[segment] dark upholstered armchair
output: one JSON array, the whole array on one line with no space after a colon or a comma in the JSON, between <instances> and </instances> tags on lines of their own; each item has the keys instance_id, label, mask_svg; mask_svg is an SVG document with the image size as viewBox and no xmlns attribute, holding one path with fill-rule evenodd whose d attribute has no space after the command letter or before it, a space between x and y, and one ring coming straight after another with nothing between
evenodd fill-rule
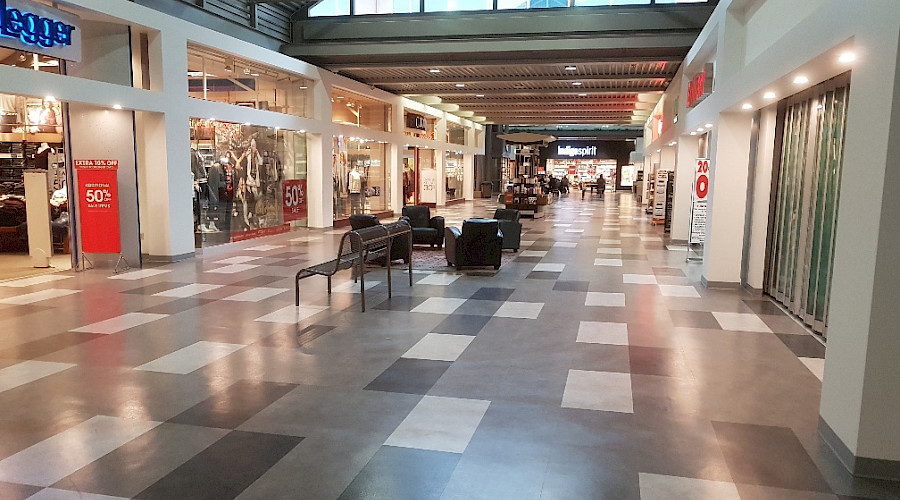
<instances>
[{"instance_id":1,"label":"dark upholstered armchair","mask_svg":"<svg viewBox=\"0 0 900 500\"><path fill-rule=\"evenodd\" d=\"M404 235L393 239L391 247L391 261L400 260L408 264L410 261L410 252L408 248L408 238ZM381 224L377 217L371 214L354 214L349 217L352 231Z\"/></svg>"},{"instance_id":2,"label":"dark upholstered armchair","mask_svg":"<svg viewBox=\"0 0 900 500\"><path fill-rule=\"evenodd\" d=\"M503 235L499 228L499 222L495 219L467 219L463 224L462 231L455 227L446 227L445 232L446 243L445 254L448 264L458 268L468 267L492 266L498 270L501 264L501 247Z\"/></svg>"},{"instance_id":3,"label":"dark upholstered armchair","mask_svg":"<svg viewBox=\"0 0 900 500\"><path fill-rule=\"evenodd\" d=\"M522 226L520 219L520 214L518 210L512 209L496 209L494 215L494 219L498 219L501 232L503 233L503 238L502 249L511 249L516 253L520 246Z\"/></svg>"},{"instance_id":4,"label":"dark upholstered armchair","mask_svg":"<svg viewBox=\"0 0 900 500\"><path fill-rule=\"evenodd\" d=\"M427 206L415 205L410 205L402 207L402 215L408 218L412 231L413 244L427 244L433 247L436 246L440 249L443 245L444 235L444 218L440 216L430 217L430 210Z\"/></svg>"}]
</instances>

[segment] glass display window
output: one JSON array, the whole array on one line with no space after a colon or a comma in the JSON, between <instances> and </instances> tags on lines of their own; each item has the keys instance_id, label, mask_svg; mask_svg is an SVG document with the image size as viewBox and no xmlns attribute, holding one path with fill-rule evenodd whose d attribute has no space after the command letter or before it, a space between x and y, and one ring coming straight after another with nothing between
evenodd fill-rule
<instances>
[{"instance_id":1,"label":"glass display window","mask_svg":"<svg viewBox=\"0 0 900 500\"><path fill-rule=\"evenodd\" d=\"M392 105L374 99L339 88L335 88L332 92L332 121L336 123L374 130L390 132L390 121Z\"/></svg>"},{"instance_id":2,"label":"glass display window","mask_svg":"<svg viewBox=\"0 0 900 500\"><path fill-rule=\"evenodd\" d=\"M390 182L385 167L386 144L369 139L339 136L333 138L333 211L335 220L344 219L354 214L374 213L390 210Z\"/></svg>"},{"instance_id":3,"label":"glass display window","mask_svg":"<svg viewBox=\"0 0 900 500\"><path fill-rule=\"evenodd\" d=\"M444 166L446 181L446 199L449 201L464 198L463 187L464 168L463 161L464 156L462 152L454 151L446 151L444 159Z\"/></svg>"},{"instance_id":4,"label":"glass display window","mask_svg":"<svg viewBox=\"0 0 900 500\"><path fill-rule=\"evenodd\" d=\"M297 74L230 55L220 51L195 44L188 44L188 89L190 97L304 117L311 117L310 90L312 81Z\"/></svg>"},{"instance_id":5,"label":"glass display window","mask_svg":"<svg viewBox=\"0 0 900 500\"><path fill-rule=\"evenodd\" d=\"M453 144L461 145L465 145L466 143L467 128L461 125L447 121L447 142Z\"/></svg>"},{"instance_id":6,"label":"glass display window","mask_svg":"<svg viewBox=\"0 0 900 500\"><path fill-rule=\"evenodd\" d=\"M289 231L291 226L305 226L307 221L306 177L307 173L306 137L303 133L268 127L199 119L191 119L191 134L190 166L193 182L194 223L197 248L249 239Z\"/></svg>"}]
</instances>

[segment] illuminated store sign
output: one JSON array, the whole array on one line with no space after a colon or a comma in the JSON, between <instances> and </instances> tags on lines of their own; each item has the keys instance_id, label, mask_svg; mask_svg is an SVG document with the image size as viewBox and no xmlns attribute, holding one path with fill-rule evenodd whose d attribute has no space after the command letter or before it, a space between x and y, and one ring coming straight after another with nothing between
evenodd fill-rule
<instances>
[{"instance_id":1,"label":"illuminated store sign","mask_svg":"<svg viewBox=\"0 0 900 500\"><path fill-rule=\"evenodd\" d=\"M566 146L558 146L557 153L558 156L580 157L597 156L597 147L595 146L578 147Z\"/></svg>"},{"instance_id":2,"label":"illuminated store sign","mask_svg":"<svg viewBox=\"0 0 900 500\"><path fill-rule=\"evenodd\" d=\"M706 63L703 70L692 78L688 85L687 96L687 108L693 107L707 97L712 93L713 79L713 63Z\"/></svg>"},{"instance_id":3,"label":"illuminated store sign","mask_svg":"<svg viewBox=\"0 0 900 500\"><path fill-rule=\"evenodd\" d=\"M23 50L74 61L80 61L81 55L80 32L78 28L78 18L68 13L26 0L0 0L0 46Z\"/></svg>"}]
</instances>

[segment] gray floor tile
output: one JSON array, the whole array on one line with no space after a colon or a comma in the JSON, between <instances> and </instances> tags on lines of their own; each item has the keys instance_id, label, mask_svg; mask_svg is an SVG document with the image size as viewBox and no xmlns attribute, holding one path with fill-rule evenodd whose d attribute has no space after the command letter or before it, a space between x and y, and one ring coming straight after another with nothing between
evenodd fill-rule
<instances>
[{"instance_id":1,"label":"gray floor tile","mask_svg":"<svg viewBox=\"0 0 900 500\"><path fill-rule=\"evenodd\" d=\"M411 359L399 359L373 381L365 387L366 390L415 394L426 394L450 366L451 362L442 361Z\"/></svg>"}]
</instances>

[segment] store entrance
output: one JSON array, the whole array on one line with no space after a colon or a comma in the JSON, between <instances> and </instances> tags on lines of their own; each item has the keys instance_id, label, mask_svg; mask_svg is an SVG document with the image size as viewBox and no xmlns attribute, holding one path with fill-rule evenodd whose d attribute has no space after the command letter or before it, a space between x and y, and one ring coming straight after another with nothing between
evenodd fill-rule
<instances>
[{"instance_id":1,"label":"store entrance","mask_svg":"<svg viewBox=\"0 0 900 500\"><path fill-rule=\"evenodd\" d=\"M66 270L72 267L69 224L68 181L64 150L64 124L62 103L51 97L37 98L5 94L0 94L0 281L42 274L51 271ZM49 211L45 206L49 199Z\"/></svg>"}]
</instances>

